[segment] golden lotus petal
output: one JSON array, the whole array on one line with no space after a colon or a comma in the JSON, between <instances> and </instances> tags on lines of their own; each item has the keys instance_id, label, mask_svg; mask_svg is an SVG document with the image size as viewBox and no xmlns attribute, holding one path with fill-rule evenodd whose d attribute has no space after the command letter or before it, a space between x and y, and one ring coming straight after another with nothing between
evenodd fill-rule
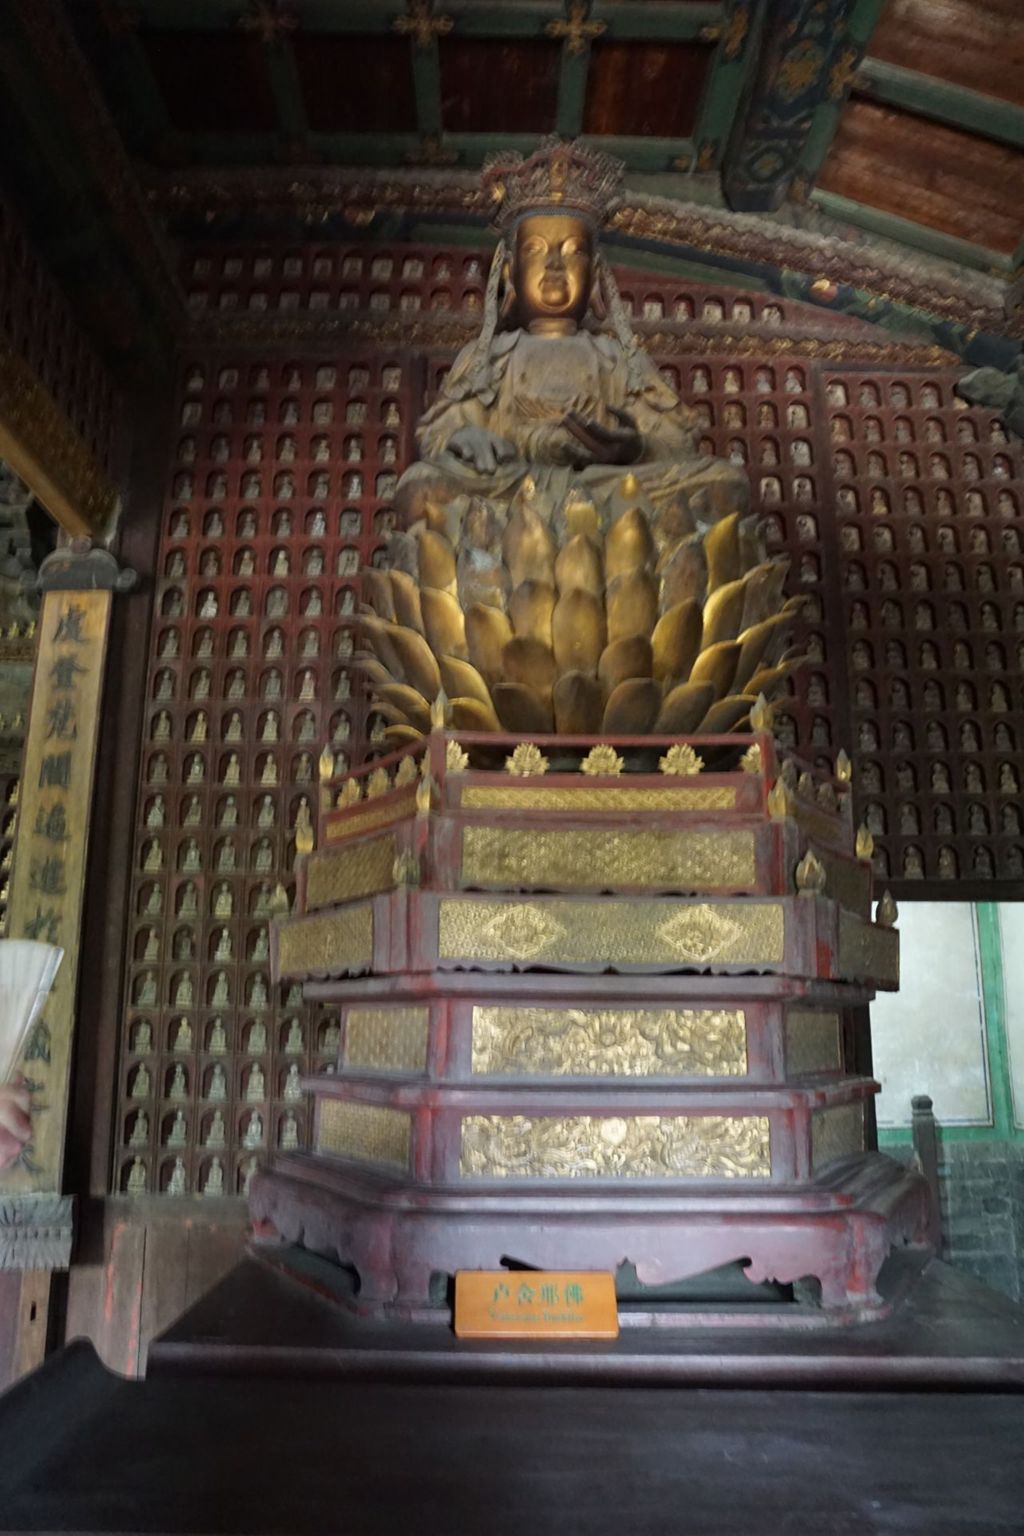
<instances>
[{"instance_id":1,"label":"golden lotus petal","mask_svg":"<svg viewBox=\"0 0 1024 1536\"><path fill-rule=\"evenodd\" d=\"M502 656L505 646L513 637L512 626L506 614L500 610L483 603L473 603L465 613L466 634L470 658L475 667L486 680L492 683L502 676Z\"/></svg>"},{"instance_id":2,"label":"golden lotus petal","mask_svg":"<svg viewBox=\"0 0 1024 1536\"><path fill-rule=\"evenodd\" d=\"M657 586L654 577L644 570L636 569L614 578L609 585L606 597L608 640L612 641L637 634L649 637L658 621Z\"/></svg>"},{"instance_id":3,"label":"golden lotus petal","mask_svg":"<svg viewBox=\"0 0 1024 1536\"><path fill-rule=\"evenodd\" d=\"M424 734L410 725L394 724L386 727L383 734L386 742L395 747L407 745L408 743L421 740Z\"/></svg>"},{"instance_id":4,"label":"golden lotus petal","mask_svg":"<svg viewBox=\"0 0 1024 1536\"><path fill-rule=\"evenodd\" d=\"M528 687L547 701L558 674L554 656L550 647L533 638L516 636L505 646L503 654L503 669L506 680Z\"/></svg>"},{"instance_id":5,"label":"golden lotus petal","mask_svg":"<svg viewBox=\"0 0 1024 1536\"><path fill-rule=\"evenodd\" d=\"M663 681L674 678L686 679L701 648L703 623L700 605L696 600L690 599L677 604L662 615L655 626L651 640L654 678Z\"/></svg>"},{"instance_id":6,"label":"golden lotus petal","mask_svg":"<svg viewBox=\"0 0 1024 1536\"><path fill-rule=\"evenodd\" d=\"M456 697L473 698L486 705L490 705L490 692L484 679L470 663L460 658L442 655L438 658L445 692L451 700Z\"/></svg>"},{"instance_id":7,"label":"golden lotus petal","mask_svg":"<svg viewBox=\"0 0 1024 1536\"><path fill-rule=\"evenodd\" d=\"M691 669L691 681L697 682L704 681L711 682L717 698L724 698L732 685L741 648L739 641L727 640L703 649Z\"/></svg>"},{"instance_id":8,"label":"golden lotus petal","mask_svg":"<svg viewBox=\"0 0 1024 1536\"><path fill-rule=\"evenodd\" d=\"M565 594L578 589L600 596L604 589L604 571L601 549L593 539L578 533L568 541L558 553L555 564L555 580L560 593Z\"/></svg>"},{"instance_id":9,"label":"golden lotus petal","mask_svg":"<svg viewBox=\"0 0 1024 1536\"><path fill-rule=\"evenodd\" d=\"M600 731L604 708L604 689L595 677L578 671L568 671L559 678L553 689L553 704L556 730L563 735L592 735Z\"/></svg>"},{"instance_id":10,"label":"golden lotus petal","mask_svg":"<svg viewBox=\"0 0 1024 1536\"><path fill-rule=\"evenodd\" d=\"M549 647L552 642L552 616L556 600L555 587L549 583L530 579L523 582L513 591L509 600L508 610L515 635L537 639Z\"/></svg>"},{"instance_id":11,"label":"golden lotus petal","mask_svg":"<svg viewBox=\"0 0 1024 1536\"><path fill-rule=\"evenodd\" d=\"M560 672L575 671L596 673L607 639L604 606L599 596L581 589L565 592L559 599L554 610L551 627L554 655Z\"/></svg>"},{"instance_id":12,"label":"golden lotus petal","mask_svg":"<svg viewBox=\"0 0 1024 1536\"><path fill-rule=\"evenodd\" d=\"M552 730L553 720L550 705L532 689L518 683L504 682L495 685L492 691L494 705L503 729L512 734L547 734Z\"/></svg>"},{"instance_id":13,"label":"golden lotus petal","mask_svg":"<svg viewBox=\"0 0 1024 1536\"><path fill-rule=\"evenodd\" d=\"M418 546L420 587L433 588L456 595L456 558L453 546L446 535L426 527L419 535Z\"/></svg>"},{"instance_id":14,"label":"golden lotus petal","mask_svg":"<svg viewBox=\"0 0 1024 1536\"><path fill-rule=\"evenodd\" d=\"M735 639L739 632L745 601L745 582L742 578L719 587L708 596L703 615L703 643L704 649L721 641Z\"/></svg>"},{"instance_id":15,"label":"golden lotus petal","mask_svg":"<svg viewBox=\"0 0 1024 1536\"><path fill-rule=\"evenodd\" d=\"M394 676L377 656L367 653L362 653L353 657L351 663L352 670L363 674L374 688L396 682Z\"/></svg>"},{"instance_id":16,"label":"golden lotus petal","mask_svg":"<svg viewBox=\"0 0 1024 1536\"><path fill-rule=\"evenodd\" d=\"M748 681L741 685L744 692L756 697L759 693L769 698L777 692L779 685L791 671L795 670L795 663L758 669ZM738 680L734 680L734 686L738 686Z\"/></svg>"},{"instance_id":17,"label":"golden lotus petal","mask_svg":"<svg viewBox=\"0 0 1024 1536\"><path fill-rule=\"evenodd\" d=\"M741 649L736 669L735 682L738 687L744 687L756 671L760 670L766 657L770 657L774 647L774 643L783 639L785 634L793 624L790 615L778 614L742 631L738 637Z\"/></svg>"},{"instance_id":18,"label":"golden lotus petal","mask_svg":"<svg viewBox=\"0 0 1024 1536\"><path fill-rule=\"evenodd\" d=\"M733 513L715 524L704 537L704 545L708 570L707 590L709 595L729 583L738 579L741 573L740 550L740 513Z\"/></svg>"},{"instance_id":19,"label":"golden lotus petal","mask_svg":"<svg viewBox=\"0 0 1024 1536\"><path fill-rule=\"evenodd\" d=\"M395 634L404 627L391 624L375 616L363 613L357 616L356 623L358 628L370 641L375 655L391 677L397 681L412 682L406 671L403 652L396 642ZM415 633L405 629L405 633Z\"/></svg>"},{"instance_id":20,"label":"golden lotus petal","mask_svg":"<svg viewBox=\"0 0 1024 1536\"><path fill-rule=\"evenodd\" d=\"M432 651L437 655L445 654L465 658L469 658L462 609L456 598L449 593L425 586L421 592L421 602L426 637Z\"/></svg>"},{"instance_id":21,"label":"golden lotus petal","mask_svg":"<svg viewBox=\"0 0 1024 1536\"><path fill-rule=\"evenodd\" d=\"M420 691L428 701L434 700L441 689L441 677L438 663L424 637L413 630L396 624L388 629L388 637L401 662L402 678Z\"/></svg>"},{"instance_id":22,"label":"golden lotus petal","mask_svg":"<svg viewBox=\"0 0 1024 1536\"><path fill-rule=\"evenodd\" d=\"M400 710L409 724L421 732L426 733L430 728L430 710L425 700L416 689L404 684L388 683L374 686L374 698L389 704Z\"/></svg>"},{"instance_id":23,"label":"golden lotus petal","mask_svg":"<svg viewBox=\"0 0 1024 1536\"><path fill-rule=\"evenodd\" d=\"M394 607L391 585L388 574L373 567L366 566L361 573L363 597L377 615L386 621L395 622L397 617Z\"/></svg>"},{"instance_id":24,"label":"golden lotus petal","mask_svg":"<svg viewBox=\"0 0 1024 1536\"><path fill-rule=\"evenodd\" d=\"M501 723L489 698L486 702L476 697L465 696L451 698L450 711L452 724L455 729L463 731L500 731Z\"/></svg>"},{"instance_id":25,"label":"golden lotus petal","mask_svg":"<svg viewBox=\"0 0 1024 1536\"><path fill-rule=\"evenodd\" d=\"M789 570L789 561L784 560L763 563L748 573L743 615L740 627L741 634L754 625L769 619L778 612L781 600L782 588Z\"/></svg>"},{"instance_id":26,"label":"golden lotus petal","mask_svg":"<svg viewBox=\"0 0 1024 1536\"><path fill-rule=\"evenodd\" d=\"M756 697L748 697L744 695L730 695L712 704L697 728L700 733L710 735L725 734L736 729L745 722L749 722L750 712L756 701Z\"/></svg>"},{"instance_id":27,"label":"golden lotus petal","mask_svg":"<svg viewBox=\"0 0 1024 1536\"><path fill-rule=\"evenodd\" d=\"M513 589L529 579L553 584L556 547L552 533L533 508L519 501L509 519L502 541L505 563L510 573Z\"/></svg>"},{"instance_id":28,"label":"golden lotus petal","mask_svg":"<svg viewBox=\"0 0 1024 1536\"><path fill-rule=\"evenodd\" d=\"M391 588L396 621L421 633L425 632L421 608L419 587L413 577L406 571L393 569L387 573Z\"/></svg>"},{"instance_id":29,"label":"golden lotus petal","mask_svg":"<svg viewBox=\"0 0 1024 1536\"><path fill-rule=\"evenodd\" d=\"M602 723L602 734L632 736L645 735L651 731L662 704L661 686L652 679L639 678L622 682L614 689L607 702Z\"/></svg>"},{"instance_id":30,"label":"golden lotus petal","mask_svg":"<svg viewBox=\"0 0 1024 1536\"><path fill-rule=\"evenodd\" d=\"M695 535L670 548L659 564L657 573L660 580L661 609L665 612L683 601L694 600L703 605L707 589L707 562L702 541L699 535Z\"/></svg>"},{"instance_id":31,"label":"golden lotus petal","mask_svg":"<svg viewBox=\"0 0 1024 1536\"><path fill-rule=\"evenodd\" d=\"M570 493L564 505L563 511L567 530L571 536L583 536L595 541L600 539L600 518L595 504L589 500Z\"/></svg>"},{"instance_id":32,"label":"golden lotus petal","mask_svg":"<svg viewBox=\"0 0 1024 1536\"><path fill-rule=\"evenodd\" d=\"M609 584L616 578L637 570L642 570L653 564L655 557L655 543L646 517L640 509L632 508L623 513L608 531L605 541L605 565L606 579Z\"/></svg>"},{"instance_id":33,"label":"golden lotus petal","mask_svg":"<svg viewBox=\"0 0 1024 1536\"><path fill-rule=\"evenodd\" d=\"M714 700L714 686L709 682L687 682L674 688L665 696L653 728L655 734L668 735L686 735L693 732Z\"/></svg>"},{"instance_id":34,"label":"golden lotus petal","mask_svg":"<svg viewBox=\"0 0 1024 1536\"><path fill-rule=\"evenodd\" d=\"M606 693L610 694L618 684L633 678L645 678L653 675L652 643L641 635L631 635L613 642L606 647L599 660L598 675Z\"/></svg>"}]
</instances>

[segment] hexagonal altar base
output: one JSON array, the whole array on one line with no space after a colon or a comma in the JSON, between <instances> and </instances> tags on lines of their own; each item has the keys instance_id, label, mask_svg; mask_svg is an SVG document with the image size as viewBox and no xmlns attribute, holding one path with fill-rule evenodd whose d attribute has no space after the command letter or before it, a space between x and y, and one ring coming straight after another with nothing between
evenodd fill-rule
<instances>
[{"instance_id":1,"label":"hexagonal altar base","mask_svg":"<svg viewBox=\"0 0 1024 1536\"><path fill-rule=\"evenodd\" d=\"M594 774L592 743L544 742L560 771L509 775L501 765L512 743L439 734L361 775L375 792L362 797L357 773L323 799L318 852L300 860L297 911L275 934L276 970L341 1009L343 1045L336 1073L305 1082L315 1099L314 1152L276 1157L251 1187L255 1219L357 1271L361 1309L409 1316L432 1303L458 1268L497 1268L504 1259L545 1268L635 1266L640 1283L660 1286L743 1260L750 1280L819 1281L825 1317L862 1316L879 1306L874 1280L892 1245L927 1242L928 1213L925 1181L864 1148L864 1106L877 1085L845 1070L842 1015L897 979L898 945L892 929L870 922L870 865L854 856L847 785L777 772L770 738L599 744L607 772ZM657 753L672 748L690 771L656 773Z\"/></svg>"}]
</instances>

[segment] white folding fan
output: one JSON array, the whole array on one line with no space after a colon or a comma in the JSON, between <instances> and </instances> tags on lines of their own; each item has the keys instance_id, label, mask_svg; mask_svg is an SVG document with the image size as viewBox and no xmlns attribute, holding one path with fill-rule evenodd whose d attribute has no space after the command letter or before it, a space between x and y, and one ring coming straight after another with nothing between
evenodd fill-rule
<instances>
[{"instance_id":1,"label":"white folding fan","mask_svg":"<svg viewBox=\"0 0 1024 1536\"><path fill-rule=\"evenodd\" d=\"M29 940L9 939L0 941L0 1083L4 1083L11 1077L24 1049L29 1033L41 1014L64 953L59 946Z\"/></svg>"}]
</instances>

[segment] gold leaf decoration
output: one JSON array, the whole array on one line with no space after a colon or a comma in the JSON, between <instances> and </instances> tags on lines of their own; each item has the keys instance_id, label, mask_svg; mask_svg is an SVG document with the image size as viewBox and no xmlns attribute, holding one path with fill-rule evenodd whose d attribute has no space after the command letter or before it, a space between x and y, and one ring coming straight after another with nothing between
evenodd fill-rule
<instances>
[{"instance_id":1,"label":"gold leaf decoration","mask_svg":"<svg viewBox=\"0 0 1024 1536\"><path fill-rule=\"evenodd\" d=\"M835 776L842 782L851 783L853 775L853 764L845 749L840 749L835 762Z\"/></svg>"},{"instance_id":2,"label":"gold leaf decoration","mask_svg":"<svg viewBox=\"0 0 1024 1536\"><path fill-rule=\"evenodd\" d=\"M879 925L888 928L893 928L898 918L898 906L890 891L886 889L878 902L876 912L876 920Z\"/></svg>"},{"instance_id":3,"label":"gold leaf decoration","mask_svg":"<svg viewBox=\"0 0 1024 1536\"><path fill-rule=\"evenodd\" d=\"M413 782L417 779L419 771L416 759L410 754L403 758L398 765L394 780L396 787L403 787Z\"/></svg>"},{"instance_id":4,"label":"gold leaf decoration","mask_svg":"<svg viewBox=\"0 0 1024 1536\"><path fill-rule=\"evenodd\" d=\"M360 801L362 793L361 783L357 778L353 777L346 780L336 798L336 807L341 808L346 808L355 804Z\"/></svg>"},{"instance_id":5,"label":"gold leaf decoration","mask_svg":"<svg viewBox=\"0 0 1024 1536\"><path fill-rule=\"evenodd\" d=\"M621 774L625 766L623 758L617 753L614 747L608 744L594 746L581 763L581 771L588 776L601 776L616 777Z\"/></svg>"},{"instance_id":6,"label":"gold leaf decoration","mask_svg":"<svg viewBox=\"0 0 1024 1536\"><path fill-rule=\"evenodd\" d=\"M392 787L390 776L385 768L376 768L369 776L366 786L366 794L368 799L376 798L388 793Z\"/></svg>"},{"instance_id":7,"label":"gold leaf decoration","mask_svg":"<svg viewBox=\"0 0 1024 1536\"><path fill-rule=\"evenodd\" d=\"M444 730L447 723L448 711L448 699L442 688L435 698L430 707L430 722L432 730Z\"/></svg>"},{"instance_id":8,"label":"gold leaf decoration","mask_svg":"<svg viewBox=\"0 0 1024 1536\"><path fill-rule=\"evenodd\" d=\"M762 756L760 744L754 742L744 753L740 760L740 767L743 772L751 774L760 774L762 770Z\"/></svg>"},{"instance_id":9,"label":"gold leaf decoration","mask_svg":"<svg viewBox=\"0 0 1024 1536\"><path fill-rule=\"evenodd\" d=\"M689 743L674 743L659 760L659 769L663 775L686 777L698 775L705 766L704 761Z\"/></svg>"},{"instance_id":10,"label":"gold leaf decoration","mask_svg":"<svg viewBox=\"0 0 1024 1536\"><path fill-rule=\"evenodd\" d=\"M750 712L750 724L755 731L764 732L770 731L772 723L773 711L764 694L760 693L757 698L755 703Z\"/></svg>"},{"instance_id":11,"label":"gold leaf decoration","mask_svg":"<svg viewBox=\"0 0 1024 1536\"><path fill-rule=\"evenodd\" d=\"M418 783L415 793L415 811L417 816L427 816L431 810L434 781L428 773Z\"/></svg>"},{"instance_id":12,"label":"gold leaf decoration","mask_svg":"<svg viewBox=\"0 0 1024 1536\"><path fill-rule=\"evenodd\" d=\"M505 768L510 775L521 777L544 775L547 771L550 763L535 744L521 741L506 759Z\"/></svg>"},{"instance_id":13,"label":"gold leaf decoration","mask_svg":"<svg viewBox=\"0 0 1024 1536\"><path fill-rule=\"evenodd\" d=\"M320 755L318 765L320 783L328 783L334 775L335 765L335 760L333 752L329 746L325 746Z\"/></svg>"},{"instance_id":14,"label":"gold leaf decoration","mask_svg":"<svg viewBox=\"0 0 1024 1536\"><path fill-rule=\"evenodd\" d=\"M456 741L448 741L446 748L446 771L451 774L458 774L464 772L469 766L470 759L468 754L462 746Z\"/></svg>"},{"instance_id":15,"label":"gold leaf decoration","mask_svg":"<svg viewBox=\"0 0 1024 1536\"><path fill-rule=\"evenodd\" d=\"M767 806L770 816L774 819L781 819L787 816L789 808L789 799L787 787L781 776L776 781L769 793L767 799Z\"/></svg>"},{"instance_id":16,"label":"gold leaf decoration","mask_svg":"<svg viewBox=\"0 0 1024 1536\"><path fill-rule=\"evenodd\" d=\"M812 848L808 848L802 859L798 863L795 874L796 889L802 894L813 895L823 893L827 879L825 867Z\"/></svg>"},{"instance_id":17,"label":"gold leaf decoration","mask_svg":"<svg viewBox=\"0 0 1024 1536\"><path fill-rule=\"evenodd\" d=\"M540 1117L468 1115L462 1122L461 1169L462 1177L578 1179L610 1177L641 1178L766 1178L771 1172L769 1120L764 1116L602 1116Z\"/></svg>"},{"instance_id":18,"label":"gold leaf decoration","mask_svg":"<svg viewBox=\"0 0 1024 1536\"><path fill-rule=\"evenodd\" d=\"M862 823L856 832L855 849L857 858L868 861L873 857L875 846L874 837L866 825Z\"/></svg>"}]
</instances>

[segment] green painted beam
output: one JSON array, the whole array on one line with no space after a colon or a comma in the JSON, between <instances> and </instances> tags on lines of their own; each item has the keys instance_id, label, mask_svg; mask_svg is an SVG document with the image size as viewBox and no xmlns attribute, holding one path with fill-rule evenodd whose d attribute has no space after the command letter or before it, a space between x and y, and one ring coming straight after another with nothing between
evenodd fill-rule
<instances>
[{"instance_id":1,"label":"green painted beam","mask_svg":"<svg viewBox=\"0 0 1024 1536\"><path fill-rule=\"evenodd\" d=\"M1002 276L1008 275L1012 269L1012 259L1006 255L933 229L913 221L820 189L815 189L810 195L810 201L826 215L900 244L918 249L956 264Z\"/></svg>"},{"instance_id":2,"label":"green painted beam","mask_svg":"<svg viewBox=\"0 0 1024 1536\"><path fill-rule=\"evenodd\" d=\"M800 158L798 174L808 183L813 182L831 149L848 96L852 75L847 74L840 90L830 92L817 108ZM877 25L885 0L854 0L848 16L843 46L849 49L854 58L862 58Z\"/></svg>"},{"instance_id":3,"label":"green painted beam","mask_svg":"<svg viewBox=\"0 0 1024 1536\"><path fill-rule=\"evenodd\" d=\"M706 27L720 25L726 14L725 0L697 0L682 5L665 0L595 0L591 17L607 23L607 35L616 39L685 40L697 37ZM520 0L515 4L495 0L435 0L436 13L452 17L459 35L478 37L529 37L541 35L551 21L565 19L565 9L560 0ZM385 34L391 31L395 20L407 12L400 0L289 0L286 11L295 17L303 32ZM215 6L208 0L133 0L133 8L143 26L152 30L222 31L231 29L252 12L247 0L228 0Z\"/></svg>"},{"instance_id":4,"label":"green painted beam","mask_svg":"<svg viewBox=\"0 0 1024 1536\"><path fill-rule=\"evenodd\" d=\"M855 88L872 99L973 132L1018 148L1024 148L1024 108L934 78L904 67L867 57L862 62L854 81Z\"/></svg>"},{"instance_id":5,"label":"green painted beam","mask_svg":"<svg viewBox=\"0 0 1024 1536\"><path fill-rule=\"evenodd\" d=\"M563 43L561 55L557 102L556 123L557 132L565 138L574 138L580 135L583 126L590 61L590 48L588 44L575 53Z\"/></svg>"},{"instance_id":6,"label":"green painted beam","mask_svg":"<svg viewBox=\"0 0 1024 1536\"><path fill-rule=\"evenodd\" d=\"M400 165L409 161L422 147L417 134L327 134L311 132L306 136L310 151L323 163L339 165ZM184 136L182 143L186 161L196 165L256 166L277 163L280 139L273 133L217 134ZM599 149L623 159L628 169L638 173L655 173L688 168L698 152L694 139L603 136L591 140ZM527 154L536 148L542 136L535 134L444 134L444 148L457 152L461 166L481 165L487 155L506 150L519 150Z\"/></svg>"},{"instance_id":7,"label":"green painted beam","mask_svg":"<svg viewBox=\"0 0 1024 1536\"><path fill-rule=\"evenodd\" d=\"M291 145L301 145L307 139L309 128L300 80L294 52L286 35L264 47L265 65L282 132Z\"/></svg>"},{"instance_id":8,"label":"green painted beam","mask_svg":"<svg viewBox=\"0 0 1024 1536\"><path fill-rule=\"evenodd\" d=\"M714 162L716 167L720 165L734 128L737 114L745 98L756 62L764 24L766 0L735 0L718 29L723 33L716 48L693 136L698 146L715 145ZM741 44L728 57L726 52L730 25L744 18L746 28Z\"/></svg>"},{"instance_id":9,"label":"green painted beam","mask_svg":"<svg viewBox=\"0 0 1024 1536\"><path fill-rule=\"evenodd\" d=\"M409 42L411 53L410 60L414 86L415 108L418 132L422 138L438 138L442 133L441 75L438 44L435 38L425 47L418 46L412 37Z\"/></svg>"}]
</instances>

